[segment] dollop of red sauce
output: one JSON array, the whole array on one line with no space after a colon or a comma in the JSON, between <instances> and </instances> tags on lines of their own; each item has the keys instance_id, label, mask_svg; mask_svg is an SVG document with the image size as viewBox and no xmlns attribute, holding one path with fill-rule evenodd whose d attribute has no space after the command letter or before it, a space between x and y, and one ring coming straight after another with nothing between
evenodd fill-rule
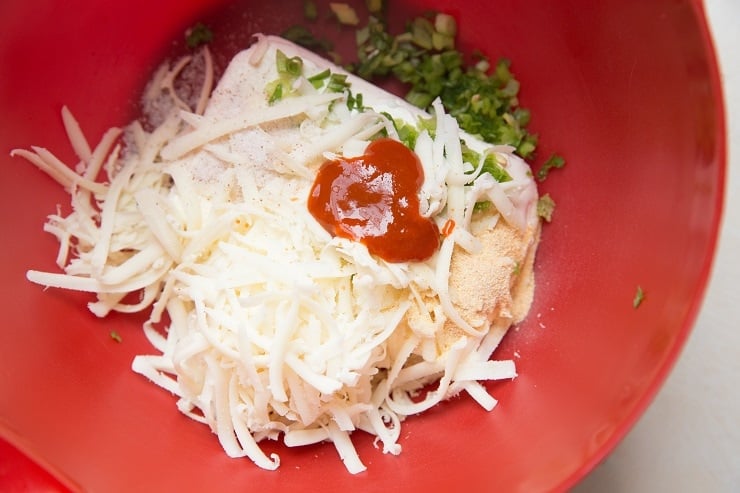
<instances>
[{"instance_id":1,"label":"dollop of red sauce","mask_svg":"<svg viewBox=\"0 0 740 493\"><path fill-rule=\"evenodd\" d=\"M418 193L424 180L423 169L417 155L401 143L391 139L384 138L370 142L364 155L353 158L341 158L324 162L318 172L309 195L308 210L319 223L332 235L346 238L363 243L371 253L393 263L427 260L440 246L440 232L434 221L420 215Z\"/></svg>"}]
</instances>

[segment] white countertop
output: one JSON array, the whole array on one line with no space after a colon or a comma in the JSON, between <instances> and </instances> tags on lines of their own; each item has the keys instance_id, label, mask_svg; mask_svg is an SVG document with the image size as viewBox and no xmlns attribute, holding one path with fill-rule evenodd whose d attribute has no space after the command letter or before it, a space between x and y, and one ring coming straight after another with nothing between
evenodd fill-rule
<instances>
[{"instance_id":1,"label":"white countertop","mask_svg":"<svg viewBox=\"0 0 740 493\"><path fill-rule=\"evenodd\" d=\"M740 493L740 292L737 287L740 276L740 0L705 0L706 10L718 53L728 119L729 162L724 214L719 246L705 300L692 333L672 373L646 413L614 452L575 489L573 493L664 493Z\"/></svg>"}]
</instances>

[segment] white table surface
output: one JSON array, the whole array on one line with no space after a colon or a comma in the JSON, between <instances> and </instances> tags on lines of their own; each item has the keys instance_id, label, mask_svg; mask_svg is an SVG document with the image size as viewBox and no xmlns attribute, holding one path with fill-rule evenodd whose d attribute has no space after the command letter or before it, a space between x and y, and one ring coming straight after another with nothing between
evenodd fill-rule
<instances>
[{"instance_id":1,"label":"white table surface","mask_svg":"<svg viewBox=\"0 0 740 493\"><path fill-rule=\"evenodd\" d=\"M729 162L724 215L718 250L705 300L692 333L673 371L654 401L638 423L611 455L575 489L573 493L664 493L740 493L740 290L736 287L740 279L740 0L705 0L705 6L718 53L728 117Z\"/></svg>"}]
</instances>

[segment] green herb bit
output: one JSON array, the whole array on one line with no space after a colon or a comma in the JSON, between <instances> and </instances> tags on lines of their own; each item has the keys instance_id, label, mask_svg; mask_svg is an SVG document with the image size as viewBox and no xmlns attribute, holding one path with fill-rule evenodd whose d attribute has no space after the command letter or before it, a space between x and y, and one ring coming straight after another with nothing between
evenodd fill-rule
<instances>
[{"instance_id":1,"label":"green herb bit","mask_svg":"<svg viewBox=\"0 0 740 493\"><path fill-rule=\"evenodd\" d=\"M349 5L345 3L330 3L330 8L336 17L340 24L346 25L355 26L359 24L359 19L355 10Z\"/></svg>"},{"instance_id":2,"label":"green herb bit","mask_svg":"<svg viewBox=\"0 0 740 493\"><path fill-rule=\"evenodd\" d=\"M371 16L366 26L357 30L356 35L358 61L354 71L363 78L369 79L375 76L382 76L387 75L391 72L391 68L403 60L404 54L400 52L400 60L394 57L399 50L394 38L386 30L384 22L375 16Z\"/></svg>"},{"instance_id":3,"label":"green herb bit","mask_svg":"<svg viewBox=\"0 0 740 493\"><path fill-rule=\"evenodd\" d=\"M454 37L437 32L432 33L432 47L436 50L454 49Z\"/></svg>"},{"instance_id":4,"label":"green herb bit","mask_svg":"<svg viewBox=\"0 0 740 493\"><path fill-rule=\"evenodd\" d=\"M636 290L632 303L633 308L637 309L645 299L645 294L641 286L638 285L636 289Z\"/></svg>"},{"instance_id":5,"label":"green herb bit","mask_svg":"<svg viewBox=\"0 0 740 493\"><path fill-rule=\"evenodd\" d=\"M469 163L476 169L480 163L481 159L483 159L480 174L489 173L497 182L501 183L509 181L513 179L508 172L498 160L495 154L491 153L487 153L484 157L479 153L471 149L461 140L462 153L463 161Z\"/></svg>"},{"instance_id":6,"label":"green herb bit","mask_svg":"<svg viewBox=\"0 0 740 493\"><path fill-rule=\"evenodd\" d=\"M284 94L283 81L278 79L267 84L266 89L265 89L268 96L268 103L273 104L278 101L282 99Z\"/></svg>"},{"instance_id":7,"label":"green herb bit","mask_svg":"<svg viewBox=\"0 0 740 493\"><path fill-rule=\"evenodd\" d=\"M265 86L265 90L268 99L268 103L272 104L282 99L293 92L293 84L303 73L303 61L299 56L289 57L280 50L276 50L276 69L278 73L278 78Z\"/></svg>"},{"instance_id":8,"label":"green herb bit","mask_svg":"<svg viewBox=\"0 0 740 493\"><path fill-rule=\"evenodd\" d=\"M415 148L417 137L418 139L419 131L415 126L409 124L403 120L395 119L388 112L383 112L383 115L391 121L398 135L400 141L407 147L412 150Z\"/></svg>"},{"instance_id":9,"label":"green herb bit","mask_svg":"<svg viewBox=\"0 0 740 493\"><path fill-rule=\"evenodd\" d=\"M280 50L276 50L276 67L279 75L284 76L294 79L302 75L303 67L303 61L299 56L289 57Z\"/></svg>"},{"instance_id":10,"label":"green herb bit","mask_svg":"<svg viewBox=\"0 0 740 493\"><path fill-rule=\"evenodd\" d=\"M489 153L484 158L478 153L470 149L461 140L463 160L475 166L479 163L481 159L484 159L480 174L489 173L497 182L501 183L511 181L512 177L498 161L495 154ZM490 201L481 201L474 205L474 212L482 212L488 210L492 204Z\"/></svg>"},{"instance_id":11,"label":"green herb bit","mask_svg":"<svg viewBox=\"0 0 740 493\"><path fill-rule=\"evenodd\" d=\"M342 65L342 59L341 54L335 51L327 51L327 55L335 65L339 66Z\"/></svg>"},{"instance_id":12,"label":"green herb bit","mask_svg":"<svg viewBox=\"0 0 740 493\"><path fill-rule=\"evenodd\" d=\"M475 202L473 211L477 213L479 212L483 212L489 210L492 205L493 204L489 201L483 201L479 202Z\"/></svg>"},{"instance_id":13,"label":"green herb bit","mask_svg":"<svg viewBox=\"0 0 740 493\"><path fill-rule=\"evenodd\" d=\"M449 15L440 13L435 16L434 23L434 31L432 35L432 45L434 49L438 51L454 49L455 39L457 32L457 28L455 18Z\"/></svg>"},{"instance_id":14,"label":"green herb bit","mask_svg":"<svg viewBox=\"0 0 740 493\"><path fill-rule=\"evenodd\" d=\"M304 17L308 20L313 21L317 19L318 15L318 10L316 4L311 0L304 0L303 9Z\"/></svg>"},{"instance_id":15,"label":"green herb bit","mask_svg":"<svg viewBox=\"0 0 740 493\"><path fill-rule=\"evenodd\" d=\"M213 31L201 22L199 22L186 32L186 43L188 47L192 49L204 44L211 42L213 38Z\"/></svg>"},{"instance_id":16,"label":"green herb bit","mask_svg":"<svg viewBox=\"0 0 740 493\"><path fill-rule=\"evenodd\" d=\"M350 91L348 89L347 100L347 106L349 110L356 110L360 112L364 111L365 107L363 103L363 94L359 92L356 96Z\"/></svg>"},{"instance_id":17,"label":"green herb bit","mask_svg":"<svg viewBox=\"0 0 740 493\"><path fill-rule=\"evenodd\" d=\"M548 193L546 193L539 197L537 204L536 209L538 216L545 220L547 222L551 222L553 213L555 208L555 202Z\"/></svg>"},{"instance_id":18,"label":"green herb bit","mask_svg":"<svg viewBox=\"0 0 740 493\"><path fill-rule=\"evenodd\" d=\"M556 169L561 168L565 165L565 161L563 157L555 154L546 160L537 172L537 178L540 182L545 180L552 169Z\"/></svg>"},{"instance_id":19,"label":"green herb bit","mask_svg":"<svg viewBox=\"0 0 740 493\"><path fill-rule=\"evenodd\" d=\"M498 161L494 154L489 153L485 158L482 168L481 173L490 173L497 182L502 183L513 180L511 176L508 172Z\"/></svg>"},{"instance_id":20,"label":"green herb bit","mask_svg":"<svg viewBox=\"0 0 740 493\"><path fill-rule=\"evenodd\" d=\"M435 96L427 92L419 91L412 89L405 97L406 101L411 104L420 108L427 108L434 102Z\"/></svg>"},{"instance_id":21,"label":"green herb bit","mask_svg":"<svg viewBox=\"0 0 740 493\"><path fill-rule=\"evenodd\" d=\"M432 38L435 31L434 25L427 19L423 17L417 17L412 21L410 29L412 42L426 50L431 50L433 47Z\"/></svg>"},{"instance_id":22,"label":"green herb bit","mask_svg":"<svg viewBox=\"0 0 740 493\"><path fill-rule=\"evenodd\" d=\"M418 128L420 132L426 130L433 139L436 135L436 118L431 117L429 118L418 118L416 123Z\"/></svg>"},{"instance_id":23,"label":"green herb bit","mask_svg":"<svg viewBox=\"0 0 740 493\"><path fill-rule=\"evenodd\" d=\"M330 92L342 92L350 87L350 84L347 80L347 74L332 73L329 78L326 89Z\"/></svg>"},{"instance_id":24,"label":"green herb bit","mask_svg":"<svg viewBox=\"0 0 740 493\"><path fill-rule=\"evenodd\" d=\"M299 45L312 50L327 52L333 50L333 44L330 40L317 38L314 34L304 26L300 25L296 25L284 30L281 34L282 37Z\"/></svg>"},{"instance_id":25,"label":"green herb bit","mask_svg":"<svg viewBox=\"0 0 740 493\"><path fill-rule=\"evenodd\" d=\"M384 6L383 0L366 0L366 6L368 10L371 14L377 14L381 12Z\"/></svg>"},{"instance_id":26,"label":"green herb bit","mask_svg":"<svg viewBox=\"0 0 740 493\"><path fill-rule=\"evenodd\" d=\"M537 136L535 135L526 133L522 138L517 147L516 151L521 157L526 159L531 156L534 152L536 148L537 144Z\"/></svg>"},{"instance_id":27,"label":"green herb bit","mask_svg":"<svg viewBox=\"0 0 740 493\"><path fill-rule=\"evenodd\" d=\"M441 13L440 13L435 16L434 23L435 30L440 34L452 37L453 38L457 35L457 27L456 22L453 16Z\"/></svg>"},{"instance_id":28,"label":"green herb bit","mask_svg":"<svg viewBox=\"0 0 740 493\"><path fill-rule=\"evenodd\" d=\"M314 88L318 89L322 87L328 78L330 77L331 73L330 69L325 69L325 70L314 75L308 78L308 81L312 84Z\"/></svg>"},{"instance_id":29,"label":"green herb bit","mask_svg":"<svg viewBox=\"0 0 740 493\"><path fill-rule=\"evenodd\" d=\"M112 338L115 342L120 343L122 342L122 337L115 331L111 331L110 334L111 340Z\"/></svg>"},{"instance_id":30,"label":"green herb bit","mask_svg":"<svg viewBox=\"0 0 740 493\"><path fill-rule=\"evenodd\" d=\"M480 162L481 157L479 153L471 149L461 140L462 146L462 155L463 161L471 164L475 169Z\"/></svg>"}]
</instances>

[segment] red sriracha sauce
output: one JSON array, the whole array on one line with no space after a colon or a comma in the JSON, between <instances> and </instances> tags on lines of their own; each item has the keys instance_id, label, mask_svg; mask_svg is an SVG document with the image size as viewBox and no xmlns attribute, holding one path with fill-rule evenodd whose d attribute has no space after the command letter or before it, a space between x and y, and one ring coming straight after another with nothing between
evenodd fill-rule
<instances>
[{"instance_id":1,"label":"red sriracha sauce","mask_svg":"<svg viewBox=\"0 0 740 493\"><path fill-rule=\"evenodd\" d=\"M308 210L313 216L330 234L360 242L366 246L370 253L394 263L427 260L438 249L440 241L438 226L430 219L420 215L418 193L424 180L423 169L417 155L400 142L386 138L370 142L363 156L351 158L341 158L324 162L318 172L308 198Z\"/></svg>"}]
</instances>

